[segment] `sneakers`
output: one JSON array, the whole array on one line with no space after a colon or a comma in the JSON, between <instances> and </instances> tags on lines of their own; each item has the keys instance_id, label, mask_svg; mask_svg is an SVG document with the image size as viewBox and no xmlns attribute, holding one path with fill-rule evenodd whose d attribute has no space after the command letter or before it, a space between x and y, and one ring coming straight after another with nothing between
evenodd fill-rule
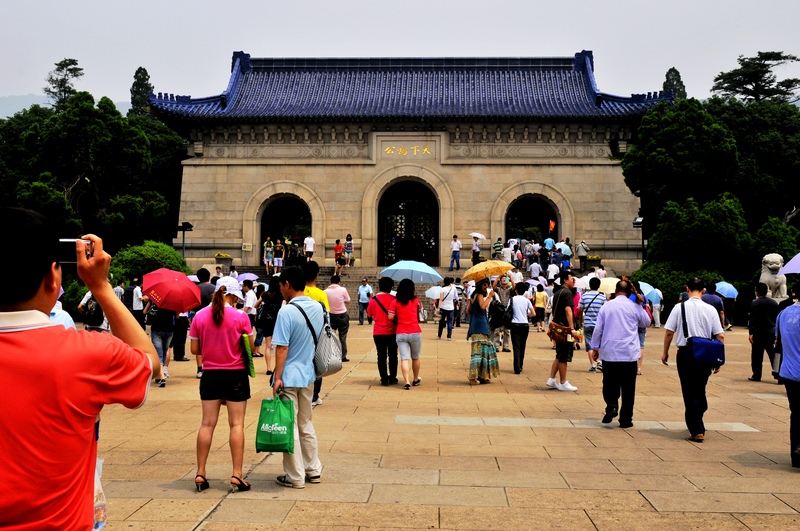
<instances>
[{"instance_id":1,"label":"sneakers","mask_svg":"<svg viewBox=\"0 0 800 531\"><path fill-rule=\"evenodd\" d=\"M554 378L548 378L546 385L551 388L556 389L558 385L556 379Z\"/></svg>"},{"instance_id":2,"label":"sneakers","mask_svg":"<svg viewBox=\"0 0 800 531\"><path fill-rule=\"evenodd\" d=\"M170 378L168 367L164 366L163 369L163 374L165 379Z\"/></svg>"},{"instance_id":3,"label":"sneakers","mask_svg":"<svg viewBox=\"0 0 800 531\"><path fill-rule=\"evenodd\" d=\"M421 377L419 378L417 378L417 380L413 382L412 381L412 386L419 386L421 383Z\"/></svg>"},{"instance_id":4,"label":"sneakers","mask_svg":"<svg viewBox=\"0 0 800 531\"><path fill-rule=\"evenodd\" d=\"M304 480L308 483L317 484L321 483L321 476L317 475L318 476L306 476Z\"/></svg>"},{"instance_id":5,"label":"sneakers","mask_svg":"<svg viewBox=\"0 0 800 531\"><path fill-rule=\"evenodd\" d=\"M162 379L157 381L159 387L164 388L166 385L166 380L164 379Z\"/></svg>"},{"instance_id":6,"label":"sneakers","mask_svg":"<svg viewBox=\"0 0 800 531\"><path fill-rule=\"evenodd\" d=\"M593 365L591 365L589 371L587 372L593 373L597 371L597 367Z\"/></svg>"},{"instance_id":7,"label":"sneakers","mask_svg":"<svg viewBox=\"0 0 800 531\"><path fill-rule=\"evenodd\" d=\"M560 391L576 391L579 389L578 388L572 385L567 381L562 384L563 383L558 383L556 384L556 388Z\"/></svg>"},{"instance_id":8,"label":"sneakers","mask_svg":"<svg viewBox=\"0 0 800 531\"><path fill-rule=\"evenodd\" d=\"M280 485L291 488L300 489L304 489L306 485L302 484L296 484L289 481L285 475L276 477L276 482Z\"/></svg>"},{"instance_id":9,"label":"sneakers","mask_svg":"<svg viewBox=\"0 0 800 531\"><path fill-rule=\"evenodd\" d=\"M310 405L314 406L321 405L323 401L322 400L321 398L318 398L310 403L312 404Z\"/></svg>"},{"instance_id":10,"label":"sneakers","mask_svg":"<svg viewBox=\"0 0 800 531\"><path fill-rule=\"evenodd\" d=\"M603 366L602 361L598 361L597 368L598 371L603 371Z\"/></svg>"},{"instance_id":11,"label":"sneakers","mask_svg":"<svg viewBox=\"0 0 800 531\"><path fill-rule=\"evenodd\" d=\"M691 442L702 443L704 440L704 434L698 434L690 436L686 439Z\"/></svg>"},{"instance_id":12,"label":"sneakers","mask_svg":"<svg viewBox=\"0 0 800 531\"><path fill-rule=\"evenodd\" d=\"M196 378L198 379L202 378L203 373L202 369L199 369L196 374Z\"/></svg>"}]
</instances>

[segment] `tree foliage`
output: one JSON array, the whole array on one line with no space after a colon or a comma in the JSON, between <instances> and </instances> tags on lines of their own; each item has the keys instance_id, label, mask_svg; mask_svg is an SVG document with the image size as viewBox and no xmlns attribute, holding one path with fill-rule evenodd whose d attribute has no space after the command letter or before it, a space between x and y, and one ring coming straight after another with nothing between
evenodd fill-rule
<instances>
[{"instance_id":1,"label":"tree foliage","mask_svg":"<svg viewBox=\"0 0 800 531\"><path fill-rule=\"evenodd\" d=\"M6 119L0 120L0 205L13 205L16 200L16 192L17 184L20 180L35 175L32 165L32 159L24 141L27 132L33 127L38 127L53 115L52 109L37 105L33 105L28 109L23 110Z\"/></svg>"},{"instance_id":2,"label":"tree foliage","mask_svg":"<svg viewBox=\"0 0 800 531\"><path fill-rule=\"evenodd\" d=\"M679 101L673 105L662 103L649 110L643 119L639 129L637 142L629 150L622 161L625 183L632 192L641 198L641 215L645 217L646 238L652 233L654 223L668 201L681 201L687 197L691 197L701 204L715 198L730 185L736 174L737 164L736 142L730 132L719 124L703 108L700 102L693 98Z\"/></svg>"},{"instance_id":3,"label":"tree foliage","mask_svg":"<svg viewBox=\"0 0 800 531\"><path fill-rule=\"evenodd\" d=\"M116 253L113 257L110 268L115 280L124 280L128 282L135 277L141 278L145 274L160 268L166 268L191 274L191 272L181 254L173 248L165 244L147 240L142 245L125 248Z\"/></svg>"},{"instance_id":4,"label":"tree foliage","mask_svg":"<svg viewBox=\"0 0 800 531\"><path fill-rule=\"evenodd\" d=\"M663 84L663 91L672 90L675 100L686 99L687 97L687 93L679 71L674 66L666 72L665 80Z\"/></svg>"},{"instance_id":5,"label":"tree foliage","mask_svg":"<svg viewBox=\"0 0 800 531\"><path fill-rule=\"evenodd\" d=\"M46 79L47 85L43 88L43 92L52 100L56 112L60 112L70 97L77 93L73 82L84 75L83 69L78 66L78 60L71 58L66 58L54 64L55 69L48 73Z\"/></svg>"},{"instance_id":6,"label":"tree foliage","mask_svg":"<svg viewBox=\"0 0 800 531\"><path fill-rule=\"evenodd\" d=\"M786 263L800 251L800 230L795 227L787 225L780 219L772 217L768 219L758 230L755 234L754 256L759 258L769 253L777 253L783 256Z\"/></svg>"},{"instance_id":7,"label":"tree foliage","mask_svg":"<svg viewBox=\"0 0 800 531\"><path fill-rule=\"evenodd\" d=\"M759 51L755 57L748 57L740 56L737 60L740 67L727 72L722 72L715 77L711 91L724 96L742 98L746 101L760 101L768 99L776 101L788 101L796 99L795 93L800 86L800 78L789 78L779 81L773 70L779 66L799 61L797 56L774 51L764 52Z\"/></svg>"},{"instance_id":8,"label":"tree foliage","mask_svg":"<svg viewBox=\"0 0 800 531\"><path fill-rule=\"evenodd\" d=\"M148 114L149 110L149 103L148 98L154 87L150 82L150 76L145 68L138 67L134 75L134 81L130 89L131 99L131 107L128 112L128 116Z\"/></svg>"}]
</instances>

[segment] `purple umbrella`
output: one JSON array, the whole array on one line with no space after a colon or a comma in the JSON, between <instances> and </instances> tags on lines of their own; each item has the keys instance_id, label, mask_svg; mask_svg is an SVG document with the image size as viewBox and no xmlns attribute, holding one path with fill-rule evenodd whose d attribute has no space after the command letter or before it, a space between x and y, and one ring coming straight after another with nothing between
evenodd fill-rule
<instances>
[{"instance_id":1,"label":"purple umbrella","mask_svg":"<svg viewBox=\"0 0 800 531\"><path fill-rule=\"evenodd\" d=\"M245 280L251 280L253 281L258 280L259 276L249 272L238 275L237 279L240 283Z\"/></svg>"}]
</instances>

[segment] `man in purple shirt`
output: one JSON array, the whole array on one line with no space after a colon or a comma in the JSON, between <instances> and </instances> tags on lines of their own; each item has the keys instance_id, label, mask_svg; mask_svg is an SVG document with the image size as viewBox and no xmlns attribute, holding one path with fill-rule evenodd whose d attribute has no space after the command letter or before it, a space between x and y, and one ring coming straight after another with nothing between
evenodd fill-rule
<instances>
[{"instance_id":1,"label":"man in purple shirt","mask_svg":"<svg viewBox=\"0 0 800 531\"><path fill-rule=\"evenodd\" d=\"M629 428L633 426L632 420L636 385L637 361L640 356L640 348L638 328L649 326L650 318L642 306L631 301L632 288L629 282L623 280L616 283L615 298L602 306L598 314L597 322L591 340L590 356L596 361L600 358L603 362L603 397L606 404L605 414L601 422L608 424L619 413L620 417L619 424L621 428ZM620 394L622 399L622 408L618 409Z\"/></svg>"}]
</instances>

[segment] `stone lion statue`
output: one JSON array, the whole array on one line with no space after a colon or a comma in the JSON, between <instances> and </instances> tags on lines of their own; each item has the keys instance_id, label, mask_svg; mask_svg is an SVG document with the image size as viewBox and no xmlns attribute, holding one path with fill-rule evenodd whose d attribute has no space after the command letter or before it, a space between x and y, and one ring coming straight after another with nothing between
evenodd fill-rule
<instances>
[{"instance_id":1,"label":"stone lion statue","mask_svg":"<svg viewBox=\"0 0 800 531\"><path fill-rule=\"evenodd\" d=\"M767 295L774 299L785 299L787 295L786 279L785 275L777 275L778 271L783 267L784 263L783 257L779 254L773 253L765 255L762 259L762 271L759 281L765 283L771 292Z\"/></svg>"}]
</instances>

